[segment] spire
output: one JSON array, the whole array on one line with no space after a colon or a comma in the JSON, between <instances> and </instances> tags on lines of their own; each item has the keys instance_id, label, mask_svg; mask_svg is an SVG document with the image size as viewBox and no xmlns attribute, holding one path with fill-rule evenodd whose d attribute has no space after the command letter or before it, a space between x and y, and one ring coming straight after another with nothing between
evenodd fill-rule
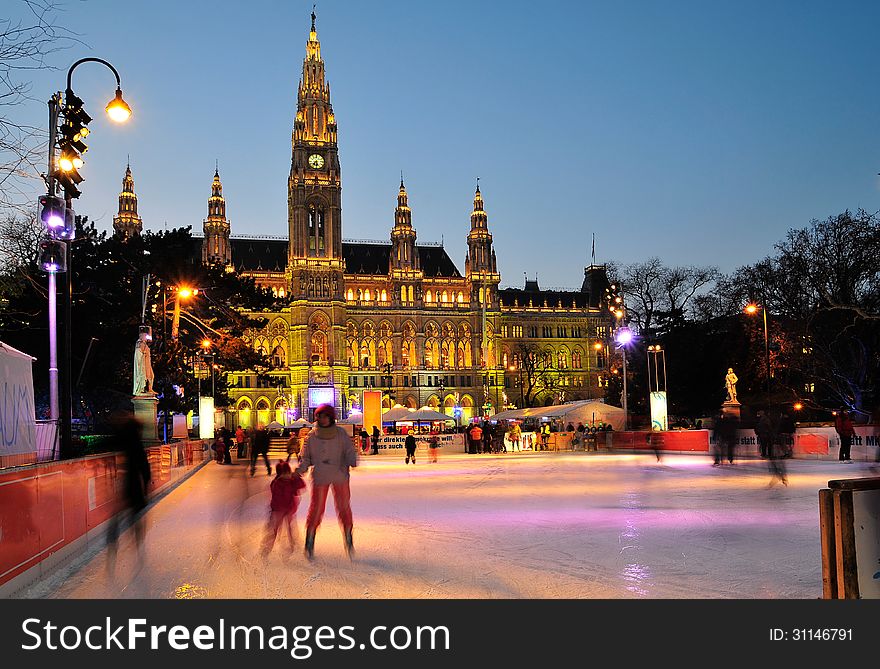
<instances>
[{"instance_id":1,"label":"spire","mask_svg":"<svg viewBox=\"0 0 880 669\"><path fill-rule=\"evenodd\" d=\"M142 221L137 212L137 196L134 190L134 183L130 165L130 159L128 159L125 174L122 181L122 190L119 195L118 213L113 220L114 231L122 233L127 238L142 231Z\"/></svg>"},{"instance_id":2,"label":"spire","mask_svg":"<svg viewBox=\"0 0 880 669\"><path fill-rule=\"evenodd\" d=\"M412 212L408 205L408 197L403 178L402 172L398 197L398 203L395 212L395 222L391 234L392 247L391 264L392 269L410 270L419 269L419 264L415 248L416 234L411 221Z\"/></svg>"},{"instance_id":3,"label":"spire","mask_svg":"<svg viewBox=\"0 0 880 669\"><path fill-rule=\"evenodd\" d=\"M492 236L488 230L488 218L484 207L484 203L479 184L478 177L473 202L473 211L470 216L471 222L471 228L468 236L469 258L468 267L471 273L488 272L496 273L496 263L492 246Z\"/></svg>"},{"instance_id":4,"label":"spire","mask_svg":"<svg viewBox=\"0 0 880 669\"><path fill-rule=\"evenodd\" d=\"M313 9L311 28L306 46L306 57L303 62L303 69L297 97L297 111L294 130L294 143L315 141L336 143L336 124L330 100L330 87L325 78L324 64L320 51L320 45L315 26L316 17Z\"/></svg>"},{"instance_id":5,"label":"spire","mask_svg":"<svg viewBox=\"0 0 880 669\"><path fill-rule=\"evenodd\" d=\"M403 209L409 213L407 192L405 188L402 171L401 176L400 187L398 195L398 207L396 211L395 225L399 225L404 224L409 225L410 223L409 216L406 217L406 221L402 221L399 214Z\"/></svg>"},{"instance_id":6,"label":"spire","mask_svg":"<svg viewBox=\"0 0 880 669\"><path fill-rule=\"evenodd\" d=\"M222 192L222 185L219 174L219 164L218 160L215 164L215 172L212 183L212 193L208 201L208 215L203 224L203 229L205 238L203 244L203 261L207 264L219 264L228 265L231 261L231 250L229 242L230 232L230 225L226 217L226 204Z\"/></svg>"},{"instance_id":7,"label":"spire","mask_svg":"<svg viewBox=\"0 0 880 669\"><path fill-rule=\"evenodd\" d=\"M404 183L402 175L398 195L398 204L395 210L395 230L402 228L411 228L411 211L408 205L408 195Z\"/></svg>"},{"instance_id":8,"label":"spire","mask_svg":"<svg viewBox=\"0 0 880 669\"><path fill-rule=\"evenodd\" d=\"M212 194L208 201L208 217L217 216L221 217L225 220L225 200L222 194L222 184L219 175L219 167L217 167L213 178L212 187Z\"/></svg>"}]
</instances>

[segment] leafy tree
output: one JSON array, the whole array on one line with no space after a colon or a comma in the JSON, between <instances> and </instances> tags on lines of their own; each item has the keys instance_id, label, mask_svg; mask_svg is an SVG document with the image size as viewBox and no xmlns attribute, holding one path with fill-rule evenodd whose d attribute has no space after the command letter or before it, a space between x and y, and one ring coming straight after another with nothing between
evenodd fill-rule
<instances>
[{"instance_id":1,"label":"leafy tree","mask_svg":"<svg viewBox=\"0 0 880 669\"><path fill-rule=\"evenodd\" d=\"M269 362L240 339L244 329L264 324L258 319L247 319L234 307L245 303L255 310L273 305L271 292L256 287L252 280L218 268L202 266L199 249L188 228L140 235L128 239L98 231L92 223L80 218L72 251L72 321L71 338L74 414L96 419L130 398L134 346L141 323L153 327L152 360L162 412L196 409L198 380L198 353L203 339L209 339L214 357L217 406L228 404L227 373L232 370L269 368ZM7 342L39 359L34 368L41 414L46 415L47 299L45 275L31 263L3 271L3 280L13 288L0 303L0 327ZM182 305L178 339L170 337L174 292L167 289L185 285L201 290L190 302ZM210 382L210 369L201 368L202 375ZM59 295L59 312L64 298ZM67 275L59 275L60 285Z\"/></svg>"}]
</instances>

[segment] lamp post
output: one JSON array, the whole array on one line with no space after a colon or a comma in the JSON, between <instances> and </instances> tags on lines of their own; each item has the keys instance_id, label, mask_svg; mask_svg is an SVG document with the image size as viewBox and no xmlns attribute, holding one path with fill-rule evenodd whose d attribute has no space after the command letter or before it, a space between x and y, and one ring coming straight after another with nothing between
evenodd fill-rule
<instances>
[{"instance_id":1,"label":"lamp post","mask_svg":"<svg viewBox=\"0 0 880 669\"><path fill-rule=\"evenodd\" d=\"M627 366L626 347L633 341L633 334L629 327L623 326L617 329L616 340L618 343L618 348L621 350L623 362L623 380L622 407L624 411L624 432L628 429L627 385Z\"/></svg>"},{"instance_id":2,"label":"lamp post","mask_svg":"<svg viewBox=\"0 0 880 669\"><path fill-rule=\"evenodd\" d=\"M743 311L750 315L754 315L760 308L763 318L763 329L765 349L765 356L766 394L766 402L767 410L770 411L770 385L771 371L769 351L769 343L767 317L767 311L766 304L759 305L753 302L748 304Z\"/></svg>"},{"instance_id":3,"label":"lamp post","mask_svg":"<svg viewBox=\"0 0 880 669\"><path fill-rule=\"evenodd\" d=\"M518 371L518 379L520 390L520 408L524 408L524 396L523 391L522 370L515 364L509 366L509 371Z\"/></svg>"},{"instance_id":4,"label":"lamp post","mask_svg":"<svg viewBox=\"0 0 880 669\"><path fill-rule=\"evenodd\" d=\"M49 315L50 349L49 357L50 417L61 421L61 446L63 454L69 453L72 440L71 430L72 414L72 371L71 350L72 328L72 292L71 243L75 233L75 213L72 207L72 200L80 195L77 185L83 181L77 170L83 166L81 155L87 148L83 140L89 133L87 126L91 119L82 107L82 102L72 91L72 76L75 68L86 62L98 62L108 67L116 77L117 86L115 96L105 108L112 121L124 122L131 116L131 109L122 97L120 75L110 63L98 58L84 58L75 62L68 70L66 89L63 96L60 90L49 99L49 135L47 183L48 195L40 198L41 209L40 218L47 226L48 239L41 243L41 265L49 274ZM57 345L57 285L55 273L67 271L64 294L64 335L60 369L58 364ZM57 197L59 186L64 190L64 199ZM64 120L59 139L59 124L62 116Z\"/></svg>"}]
</instances>

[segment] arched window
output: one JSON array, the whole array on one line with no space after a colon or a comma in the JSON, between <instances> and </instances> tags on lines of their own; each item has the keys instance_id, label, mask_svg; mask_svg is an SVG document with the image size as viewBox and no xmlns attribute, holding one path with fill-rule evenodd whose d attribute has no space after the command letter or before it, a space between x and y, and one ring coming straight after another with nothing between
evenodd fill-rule
<instances>
[{"instance_id":1,"label":"arched window","mask_svg":"<svg viewBox=\"0 0 880 669\"><path fill-rule=\"evenodd\" d=\"M352 289L350 287L347 291L347 293L346 297L347 301L353 301L354 297L354 293Z\"/></svg>"},{"instance_id":2,"label":"arched window","mask_svg":"<svg viewBox=\"0 0 880 669\"><path fill-rule=\"evenodd\" d=\"M577 369L581 369L582 365L582 357L581 352L576 350L572 354L572 368Z\"/></svg>"},{"instance_id":3,"label":"arched window","mask_svg":"<svg viewBox=\"0 0 880 669\"><path fill-rule=\"evenodd\" d=\"M380 298L383 302L387 301L387 294L386 290L383 289L381 292L381 298Z\"/></svg>"},{"instance_id":4,"label":"arched window","mask_svg":"<svg viewBox=\"0 0 880 669\"><path fill-rule=\"evenodd\" d=\"M280 344L273 349L272 356L272 365L276 368L281 368L285 367L286 363L286 353L284 349Z\"/></svg>"},{"instance_id":5,"label":"arched window","mask_svg":"<svg viewBox=\"0 0 880 669\"><path fill-rule=\"evenodd\" d=\"M325 242L325 213L323 208L311 203L308 208L308 255L311 257L322 257L326 255Z\"/></svg>"},{"instance_id":6,"label":"arched window","mask_svg":"<svg viewBox=\"0 0 880 669\"><path fill-rule=\"evenodd\" d=\"M448 293L445 289L442 293L441 301L444 303L448 302Z\"/></svg>"},{"instance_id":7,"label":"arched window","mask_svg":"<svg viewBox=\"0 0 880 669\"><path fill-rule=\"evenodd\" d=\"M557 367L560 369L565 369L568 367L567 360L567 355L565 350L560 350L557 355Z\"/></svg>"},{"instance_id":8,"label":"arched window","mask_svg":"<svg viewBox=\"0 0 880 669\"><path fill-rule=\"evenodd\" d=\"M402 302L406 302L407 300L407 287L405 286L401 286L401 294L400 298Z\"/></svg>"},{"instance_id":9,"label":"arched window","mask_svg":"<svg viewBox=\"0 0 880 669\"><path fill-rule=\"evenodd\" d=\"M432 302L433 300L432 292L429 288L426 292L425 297L425 301L428 302Z\"/></svg>"},{"instance_id":10,"label":"arched window","mask_svg":"<svg viewBox=\"0 0 880 669\"><path fill-rule=\"evenodd\" d=\"M371 299L371 293L369 289L366 289L364 293L364 297L365 301L370 301Z\"/></svg>"},{"instance_id":11,"label":"arched window","mask_svg":"<svg viewBox=\"0 0 880 669\"><path fill-rule=\"evenodd\" d=\"M409 285L411 286L408 286L408 301L412 303L414 299L413 294L414 296L413 290L413 286Z\"/></svg>"},{"instance_id":12,"label":"arched window","mask_svg":"<svg viewBox=\"0 0 880 669\"><path fill-rule=\"evenodd\" d=\"M460 291L459 290L457 297L457 302L460 304L464 303L463 302L463 293Z\"/></svg>"}]
</instances>

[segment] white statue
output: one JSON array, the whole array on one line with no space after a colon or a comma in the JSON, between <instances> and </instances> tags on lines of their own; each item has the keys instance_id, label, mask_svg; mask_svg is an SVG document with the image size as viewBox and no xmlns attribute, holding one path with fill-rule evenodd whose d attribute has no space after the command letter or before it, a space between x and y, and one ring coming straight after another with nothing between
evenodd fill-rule
<instances>
[{"instance_id":1,"label":"white statue","mask_svg":"<svg viewBox=\"0 0 880 669\"><path fill-rule=\"evenodd\" d=\"M149 345L147 341L148 333L141 332L135 346L134 354L133 373L134 377L133 390L133 394L136 395L153 392L153 388L154 374L152 369Z\"/></svg>"},{"instance_id":2,"label":"white statue","mask_svg":"<svg viewBox=\"0 0 880 669\"><path fill-rule=\"evenodd\" d=\"M736 384L739 378L734 373L732 368L728 368L728 370L725 379L726 388L729 402L737 402Z\"/></svg>"}]
</instances>

